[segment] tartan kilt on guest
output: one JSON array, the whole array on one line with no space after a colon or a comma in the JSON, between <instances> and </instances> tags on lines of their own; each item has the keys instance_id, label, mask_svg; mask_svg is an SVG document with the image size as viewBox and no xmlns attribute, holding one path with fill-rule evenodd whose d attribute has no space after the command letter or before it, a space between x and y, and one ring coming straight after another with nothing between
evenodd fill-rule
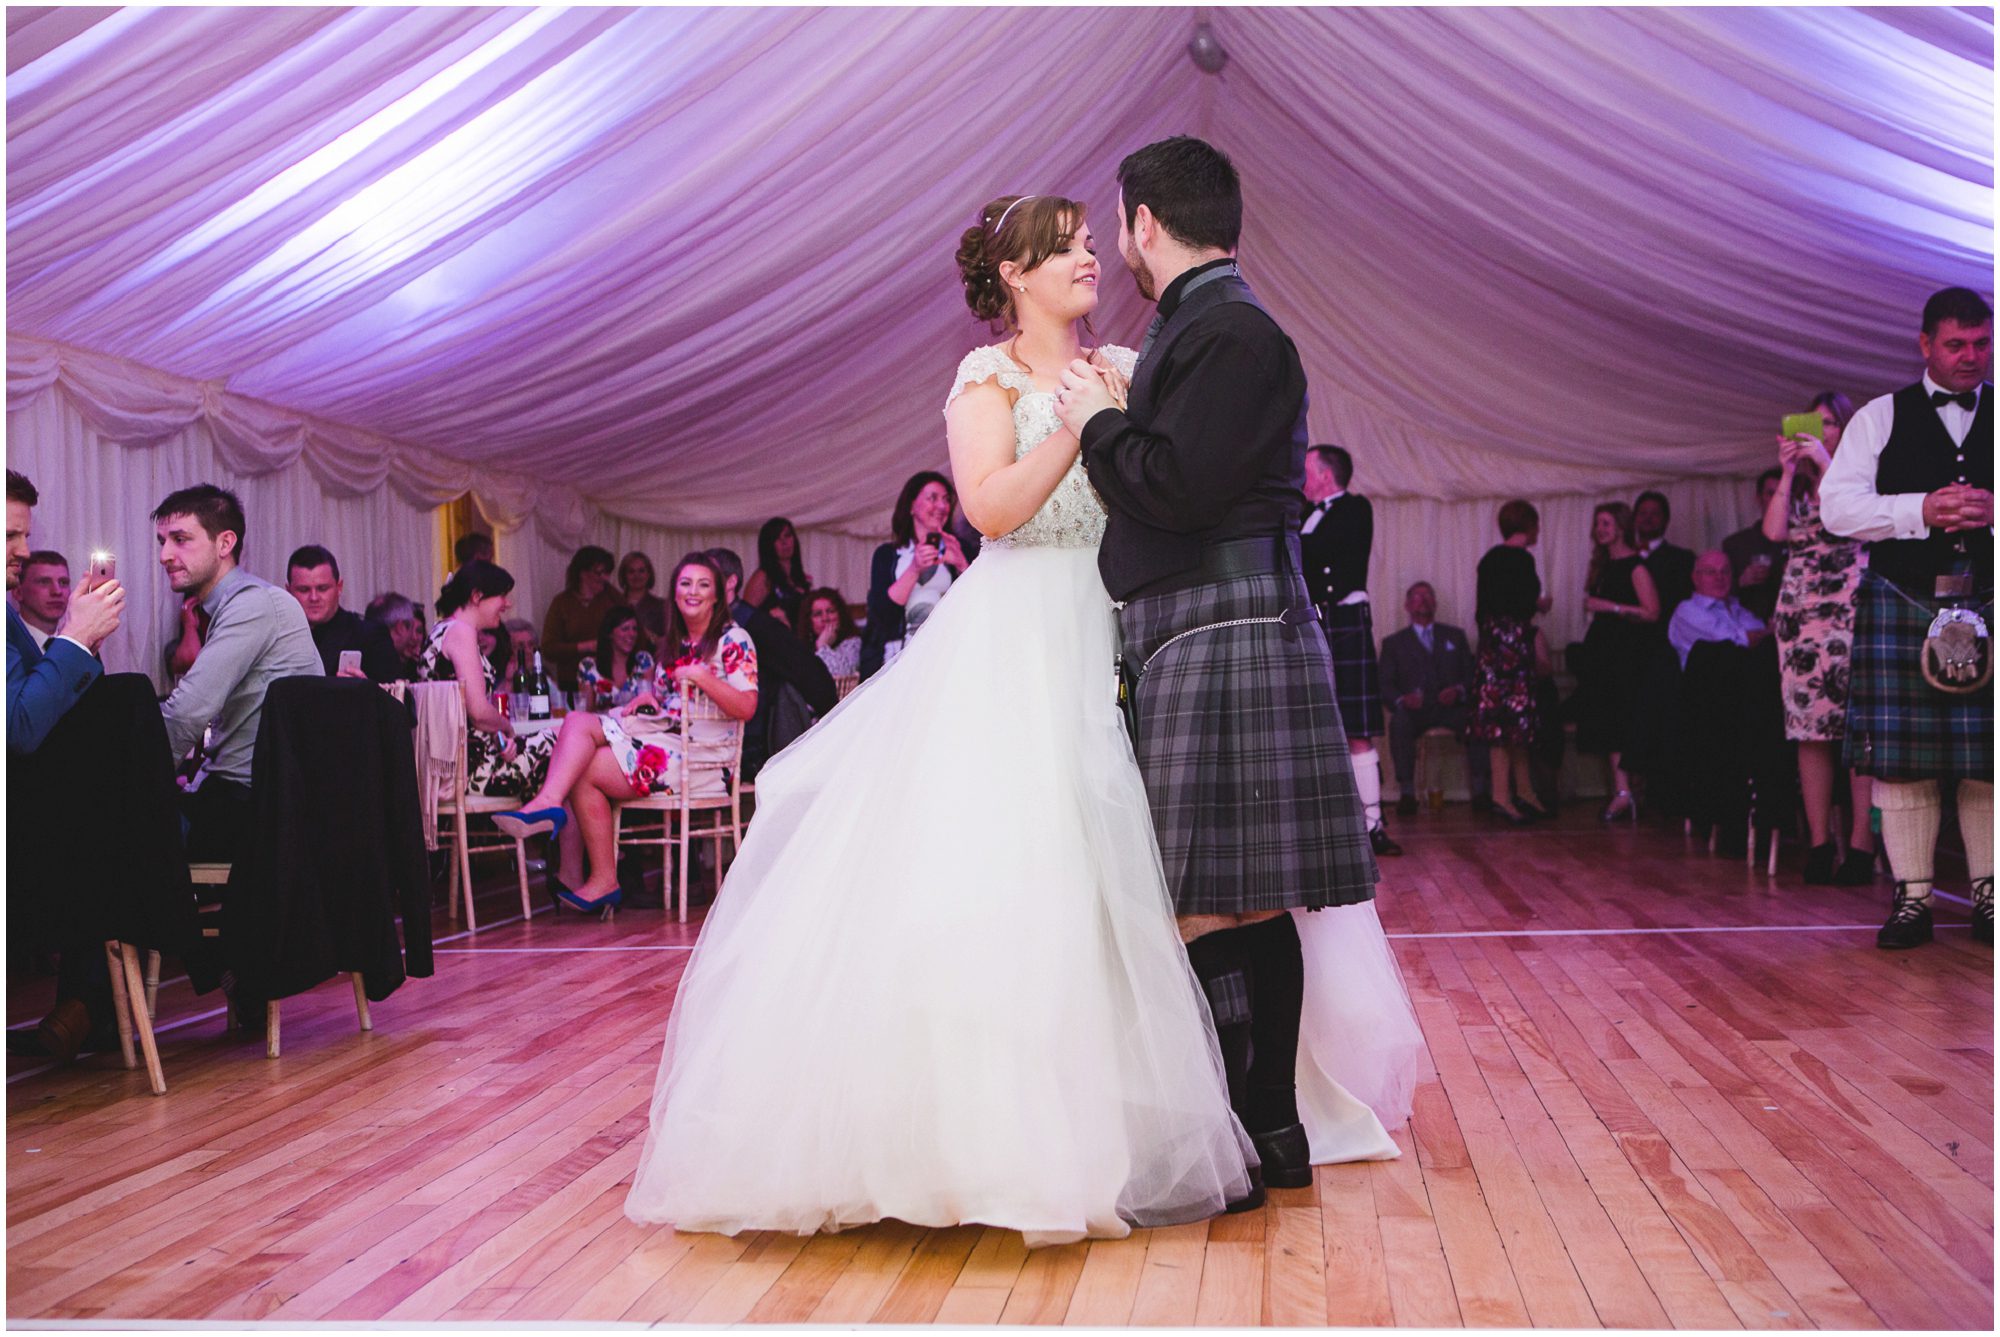
<instances>
[{"instance_id":1,"label":"tartan kilt on guest","mask_svg":"<svg viewBox=\"0 0 2000 1337\"><path fill-rule=\"evenodd\" d=\"M1380 737L1384 712L1379 682L1379 665L1370 604L1363 603L1322 606L1320 613L1332 661L1337 704L1347 737Z\"/></svg>"},{"instance_id":2,"label":"tartan kilt on guest","mask_svg":"<svg viewBox=\"0 0 2000 1337\"><path fill-rule=\"evenodd\" d=\"M1345 741L1325 636L1316 622L1294 627L1269 624L1219 628L1187 636L1153 656L1180 633L1239 618L1275 617L1308 601L1298 577L1260 572L1132 600L1121 611L1122 653L1138 678L1134 750L1150 801L1168 887L1178 914L1219 914L1353 904L1372 899L1377 875Z\"/></svg>"},{"instance_id":3,"label":"tartan kilt on guest","mask_svg":"<svg viewBox=\"0 0 2000 1337\"><path fill-rule=\"evenodd\" d=\"M1914 598L1872 570L1864 573L1858 590L1845 747L1845 762L1863 774L1890 781L1968 778L1990 780L1993 774L1994 688L1992 682L1970 695L1940 692L1923 679L1918 655L1942 601ZM1991 626L1994 605L1990 589L1969 603Z\"/></svg>"}]
</instances>

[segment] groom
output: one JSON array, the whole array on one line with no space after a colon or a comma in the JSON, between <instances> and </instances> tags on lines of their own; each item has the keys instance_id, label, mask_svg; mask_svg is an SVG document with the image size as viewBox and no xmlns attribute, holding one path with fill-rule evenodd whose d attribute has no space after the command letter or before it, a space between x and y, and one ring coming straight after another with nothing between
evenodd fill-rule
<instances>
[{"instance_id":1,"label":"groom","mask_svg":"<svg viewBox=\"0 0 2000 1337\"><path fill-rule=\"evenodd\" d=\"M1242 211L1238 175L1227 157L1202 140L1181 136L1144 147L1120 163L1119 247L1142 296L1159 304L1121 409L1114 388L1090 362L1075 361L1064 375L1058 412L1080 441L1087 472L1110 514L1098 564L1120 614L1125 671L1136 676L1134 749L1147 787L1166 873L1191 962L1209 1000L1228 1075L1232 1104L1255 1144L1267 1186L1308 1187L1312 1172L1294 1084L1304 979L1300 940L1289 911L1371 900L1377 877L1338 712L1329 649L1303 582L1297 542L1306 446L1306 381L1295 346L1256 299L1234 262Z\"/></svg>"}]
</instances>

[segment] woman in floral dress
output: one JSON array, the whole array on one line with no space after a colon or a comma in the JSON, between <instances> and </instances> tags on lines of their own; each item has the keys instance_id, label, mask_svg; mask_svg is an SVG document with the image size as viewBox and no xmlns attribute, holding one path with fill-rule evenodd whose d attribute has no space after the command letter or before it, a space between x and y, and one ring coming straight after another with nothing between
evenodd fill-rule
<instances>
[{"instance_id":1,"label":"woman in floral dress","mask_svg":"<svg viewBox=\"0 0 2000 1337\"><path fill-rule=\"evenodd\" d=\"M1530 503L1516 499L1505 504L1498 515L1502 540L1479 563L1476 607L1480 638L1477 689L1467 738L1490 743L1494 812L1519 825L1536 819L1523 799L1532 792L1528 758L1541 726L1535 702L1536 638L1533 617L1550 607L1528 549L1538 541L1539 515Z\"/></svg>"},{"instance_id":2,"label":"woman in floral dress","mask_svg":"<svg viewBox=\"0 0 2000 1337\"><path fill-rule=\"evenodd\" d=\"M512 607L510 595L515 583L511 573L487 561L473 560L447 581L436 604L440 618L419 658L419 681L457 681L463 685L468 742L468 790L481 795L511 797L534 793L544 778L556 737L551 731L520 736L494 700L500 677L491 656L481 653L479 638L481 632L496 632Z\"/></svg>"},{"instance_id":3,"label":"woman in floral dress","mask_svg":"<svg viewBox=\"0 0 2000 1337\"><path fill-rule=\"evenodd\" d=\"M672 790L684 745L692 763L728 763L737 724L754 715L758 696L756 652L749 634L732 622L720 598L722 576L704 555L690 554L679 561L669 582L671 601L656 679L629 702L604 715L573 711L566 717L540 788L516 811L494 814L495 825L517 836L560 830L574 812L583 841L564 843L557 897L578 910L593 911L620 903L610 802ZM729 720L694 718L682 732L687 690L706 696ZM728 782L717 765L710 765L696 775L697 793L722 792Z\"/></svg>"},{"instance_id":4,"label":"woman in floral dress","mask_svg":"<svg viewBox=\"0 0 2000 1337\"><path fill-rule=\"evenodd\" d=\"M1778 438L1782 480L1762 520L1766 538L1788 544L1788 556L1771 628L1778 644L1787 737L1798 742L1800 781L1811 841L1803 878L1810 884L1866 885L1873 879L1874 839L1869 823L1869 779L1850 771L1851 821L1848 853L1836 870L1831 829L1833 786L1845 729L1856 593L1866 562L1866 545L1829 534L1820 521L1818 487L1854 408L1847 396L1827 391L1811 402L1825 426L1820 437Z\"/></svg>"}]
</instances>

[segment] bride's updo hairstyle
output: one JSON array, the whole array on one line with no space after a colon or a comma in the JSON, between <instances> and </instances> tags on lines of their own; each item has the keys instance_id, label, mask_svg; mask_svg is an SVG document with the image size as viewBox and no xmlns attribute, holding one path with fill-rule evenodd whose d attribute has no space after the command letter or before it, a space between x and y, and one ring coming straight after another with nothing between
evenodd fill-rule
<instances>
[{"instance_id":1,"label":"bride's updo hairstyle","mask_svg":"<svg viewBox=\"0 0 2000 1337\"><path fill-rule=\"evenodd\" d=\"M981 221L963 232L956 257L969 308L977 317L990 323L1013 322L1013 295L998 272L1001 262L1012 260L1030 272L1066 246L1084 219L1084 205L1064 197L1004 195L987 203L981 211Z\"/></svg>"}]
</instances>

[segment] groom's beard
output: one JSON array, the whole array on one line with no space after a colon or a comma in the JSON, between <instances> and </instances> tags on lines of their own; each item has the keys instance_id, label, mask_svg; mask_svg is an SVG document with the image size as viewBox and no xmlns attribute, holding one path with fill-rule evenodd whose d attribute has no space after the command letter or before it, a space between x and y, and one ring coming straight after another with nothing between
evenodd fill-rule
<instances>
[{"instance_id":1,"label":"groom's beard","mask_svg":"<svg viewBox=\"0 0 2000 1337\"><path fill-rule=\"evenodd\" d=\"M1132 275L1138 292L1145 301L1154 302L1158 301L1158 292L1151 272L1144 259L1135 248L1128 250L1121 246L1120 254Z\"/></svg>"}]
</instances>

